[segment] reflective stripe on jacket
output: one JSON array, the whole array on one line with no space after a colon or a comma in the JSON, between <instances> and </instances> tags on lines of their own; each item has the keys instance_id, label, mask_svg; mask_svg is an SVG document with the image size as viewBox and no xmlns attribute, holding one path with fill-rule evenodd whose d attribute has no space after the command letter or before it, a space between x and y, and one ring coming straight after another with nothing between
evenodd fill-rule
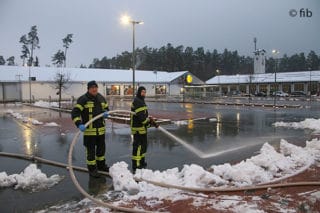
<instances>
[{"instance_id":1,"label":"reflective stripe on jacket","mask_svg":"<svg viewBox=\"0 0 320 213\"><path fill-rule=\"evenodd\" d=\"M71 113L71 116L73 121L77 127L81 124L84 124L96 116L102 113L107 110L108 111L109 110L108 105L108 104L103 96L99 93L98 92L97 96L91 96L87 91L87 93L78 98L77 103L74 107ZM105 123L103 118L100 118L90 124L86 129L84 133L84 135L90 136L101 135L105 134Z\"/></svg>"}]
</instances>

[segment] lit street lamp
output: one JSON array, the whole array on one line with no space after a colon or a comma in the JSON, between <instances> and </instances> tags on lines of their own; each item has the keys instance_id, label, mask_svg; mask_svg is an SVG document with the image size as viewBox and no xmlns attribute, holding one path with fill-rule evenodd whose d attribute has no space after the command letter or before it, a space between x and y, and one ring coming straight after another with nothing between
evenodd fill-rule
<instances>
[{"instance_id":1,"label":"lit street lamp","mask_svg":"<svg viewBox=\"0 0 320 213\"><path fill-rule=\"evenodd\" d=\"M276 101L277 83L276 79L277 77L277 67L278 61L277 56L280 52L277 50L273 49L272 51L272 55L273 54L275 58L275 62L274 75L274 108L276 105Z\"/></svg>"},{"instance_id":2,"label":"lit street lamp","mask_svg":"<svg viewBox=\"0 0 320 213\"><path fill-rule=\"evenodd\" d=\"M136 67L135 60L135 29L135 25L137 24L141 24L145 23L142 21L138 21L132 20L129 16L125 15L121 17L121 23L125 25L132 24L133 34L133 42L132 59L132 63L133 79L133 84L132 82L133 88L133 98L135 95L135 65Z\"/></svg>"},{"instance_id":3,"label":"lit street lamp","mask_svg":"<svg viewBox=\"0 0 320 213\"><path fill-rule=\"evenodd\" d=\"M216 73L218 76L218 80L219 92L221 96L222 91L221 93L220 79L220 70L218 69L216 69Z\"/></svg>"}]
</instances>

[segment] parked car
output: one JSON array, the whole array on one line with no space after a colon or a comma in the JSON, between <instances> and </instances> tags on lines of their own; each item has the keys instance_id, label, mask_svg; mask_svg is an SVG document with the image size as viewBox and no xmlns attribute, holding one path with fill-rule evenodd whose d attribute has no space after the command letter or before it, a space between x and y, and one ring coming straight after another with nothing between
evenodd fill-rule
<instances>
[{"instance_id":1,"label":"parked car","mask_svg":"<svg viewBox=\"0 0 320 213\"><path fill-rule=\"evenodd\" d=\"M255 92L255 96L262 97L266 97L267 95L265 92L261 91L256 93Z\"/></svg>"},{"instance_id":2,"label":"parked car","mask_svg":"<svg viewBox=\"0 0 320 213\"><path fill-rule=\"evenodd\" d=\"M295 91L291 93L290 96L295 97L302 97L307 95L302 91Z\"/></svg>"},{"instance_id":3,"label":"parked car","mask_svg":"<svg viewBox=\"0 0 320 213\"><path fill-rule=\"evenodd\" d=\"M287 97L290 95L288 93L281 91L277 91L272 93L273 96L282 97Z\"/></svg>"}]
</instances>

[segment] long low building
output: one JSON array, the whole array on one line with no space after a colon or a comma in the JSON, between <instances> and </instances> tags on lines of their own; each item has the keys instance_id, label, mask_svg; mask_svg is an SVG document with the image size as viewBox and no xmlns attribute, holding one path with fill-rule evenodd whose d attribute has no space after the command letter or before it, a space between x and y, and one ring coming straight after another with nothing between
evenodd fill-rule
<instances>
[{"instance_id":1,"label":"long low building","mask_svg":"<svg viewBox=\"0 0 320 213\"><path fill-rule=\"evenodd\" d=\"M0 101L5 102L11 101L48 100L58 99L59 77L63 76L63 80L67 79L61 94L63 100L73 99L78 97L84 93L87 89L87 82L91 80L96 80L98 84L100 92L105 96L111 95L116 96L132 96L133 90L132 84L133 74L132 70L98 69L68 68L40 67L3 66L0 66ZM181 94L187 78L192 80L193 84L201 85L205 83L187 71L172 72L154 71L145 71L135 70L135 84L137 88L140 84L146 87L148 96L163 95L175 96Z\"/></svg>"},{"instance_id":2,"label":"long low building","mask_svg":"<svg viewBox=\"0 0 320 213\"><path fill-rule=\"evenodd\" d=\"M243 93L249 94L249 93L253 94L259 92L264 92L269 95L274 91L281 91L289 93L289 94L295 91L302 91L306 94L318 94L320 89L320 70L315 70L313 71L287 72L269 73L262 74L240 75L219 75L212 78L206 81L206 91L216 92L222 94L228 94L232 93L236 91Z\"/></svg>"}]
</instances>

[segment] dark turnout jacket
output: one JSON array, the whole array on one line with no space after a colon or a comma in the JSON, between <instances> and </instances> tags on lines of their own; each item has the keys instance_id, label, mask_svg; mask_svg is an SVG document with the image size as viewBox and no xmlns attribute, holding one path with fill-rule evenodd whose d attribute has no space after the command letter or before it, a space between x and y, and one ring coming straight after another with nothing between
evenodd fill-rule
<instances>
[{"instance_id":1,"label":"dark turnout jacket","mask_svg":"<svg viewBox=\"0 0 320 213\"><path fill-rule=\"evenodd\" d=\"M81 124L84 124L96 116L104 112L109 110L108 105L108 104L103 96L99 93L95 96L90 95L88 92L78 98L77 103L73 109L71 113L71 116L73 121L77 127ZM105 123L103 118L99 118L88 126L83 134L89 136L101 135L105 134Z\"/></svg>"},{"instance_id":2,"label":"dark turnout jacket","mask_svg":"<svg viewBox=\"0 0 320 213\"><path fill-rule=\"evenodd\" d=\"M145 103L144 99L140 96L136 96L131 106L131 111L134 112L135 112L135 114L131 114L130 127L131 125L131 133L134 134L138 134L136 133L142 134L146 134L147 132L147 128L150 127L150 121L148 117L148 109L146 104Z\"/></svg>"}]
</instances>

